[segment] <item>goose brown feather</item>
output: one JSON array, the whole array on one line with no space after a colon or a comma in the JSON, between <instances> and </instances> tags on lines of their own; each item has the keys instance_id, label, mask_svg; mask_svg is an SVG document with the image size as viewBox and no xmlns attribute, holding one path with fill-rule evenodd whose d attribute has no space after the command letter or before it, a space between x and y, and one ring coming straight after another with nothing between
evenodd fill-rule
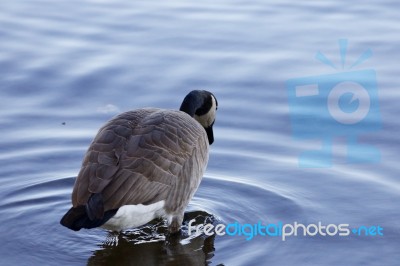
<instances>
[{"instance_id":1,"label":"goose brown feather","mask_svg":"<svg viewBox=\"0 0 400 266\"><path fill-rule=\"evenodd\" d=\"M181 214L199 185L208 161L208 153L209 145L205 129L195 120L187 114L181 111L167 110L151 108L145 108L118 115L101 128L89 148L85 156L72 193L72 203L75 208L87 204L91 196L95 194L101 194L105 212L119 208L124 205L151 204L164 200L166 213Z\"/></svg>"}]
</instances>

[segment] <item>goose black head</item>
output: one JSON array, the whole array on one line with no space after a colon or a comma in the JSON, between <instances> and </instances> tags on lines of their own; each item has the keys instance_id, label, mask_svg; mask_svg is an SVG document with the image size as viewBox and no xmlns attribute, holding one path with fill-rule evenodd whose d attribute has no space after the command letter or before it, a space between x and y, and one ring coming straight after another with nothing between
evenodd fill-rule
<instances>
[{"instance_id":1,"label":"goose black head","mask_svg":"<svg viewBox=\"0 0 400 266\"><path fill-rule=\"evenodd\" d=\"M180 110L188 114L196 120L203 126L206 131L210 146L214 141L213 130L213 126L215 121L216 115L216 111L218 108L218 103L216 98L211 92L203 90L193 90L185 97L181 105Z\"/></svg>"}]
</instances>

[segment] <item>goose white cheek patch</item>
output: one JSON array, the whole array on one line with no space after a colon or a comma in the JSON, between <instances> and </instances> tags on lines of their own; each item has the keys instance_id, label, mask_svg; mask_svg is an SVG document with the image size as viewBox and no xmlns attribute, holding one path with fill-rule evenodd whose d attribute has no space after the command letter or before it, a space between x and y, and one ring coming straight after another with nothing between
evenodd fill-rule
<instances>
[{"instance_id":1,"label":"goose white cheek patch","mask_svg":"<svg viewBox=\"0 0 400 266\"><path fill-rule=\"evenodd\" d=\"M212 100L212 105L210 110L205 114L200 116L194 115L194 118L205 128L209 127L214 121L216 116L216 101L214 97L215 96L211 96Z\"/></svg>"}]
</instances>

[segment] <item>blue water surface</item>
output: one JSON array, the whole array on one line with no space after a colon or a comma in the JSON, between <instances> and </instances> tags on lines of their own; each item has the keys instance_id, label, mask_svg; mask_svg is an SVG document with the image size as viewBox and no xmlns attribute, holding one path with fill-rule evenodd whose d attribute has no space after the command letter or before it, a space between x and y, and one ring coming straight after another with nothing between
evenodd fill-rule
<instances>
[{"instance_id":1,"label":"blue water surface","mask_svg":"<svg viewBox=\"0 0 400 266\"><path fill-rule=\"evenodd\" d=\"M236 0L209 1L120 1L87 0L83 1L16 0L0 2L0 265L206 265L398 265L400 258L400 182L399 91L400 29L399 4L395 1L251 1ZM177 109L185 95L192 89L208 89L218 97L219 106L209 164L200 187L187 210L203 211L213 216L220 223L295 223L349 224L351 228L378 226L383 228L383 236L360 236L352 233L348 236L294 236L283 241L278 237L257 236L247 242L244 236L199 236L172 243L150 237L142 241L132 233L116 238L101 229L73 232L61 226L58 221L70 206L70 194L85 151L101 125L118 113L142 107ZM373 56L351 69L357 71L372 69L376 72L381 129L356 136L360 142L374 146L380 153L380 161L373 163L355 164L347 160L347 138L342 136L333 139L333 160L329 167L316 168L300 167L299 158L303 151L321 148L321 139L296 139L293 133L286 81L303 77L336 74L347 70L369 48ZM336 66L342 66L339 39L348 39L344 68L335 69L314 57L319 51ZM318 122L320 112L316 109L309 121Z\"/></svg>"}]
</instances>

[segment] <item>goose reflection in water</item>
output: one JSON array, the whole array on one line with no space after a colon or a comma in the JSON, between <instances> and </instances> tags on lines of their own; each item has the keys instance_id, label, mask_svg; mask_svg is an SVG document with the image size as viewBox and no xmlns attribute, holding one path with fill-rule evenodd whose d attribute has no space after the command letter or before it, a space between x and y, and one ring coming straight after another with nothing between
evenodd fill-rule
<instances>
[{"instance_id":1,"label":"goose reflection in water","mask_svg":"<svg viewBox=\"0 0 400 266\"><path fill-rule=\"evenodd\" d=\"M176 234L170 235L167 233L168 229L165 221L159 220L155 220L148 224L139 228L133 230L120 233L110 233L105 242L100 245L100 249L93 252L93 254L88 260L87 265L180 265L210 265L215 251L214 245L215 235L209 236L203 235L188 235L187 226L190 220L195 219L195 224L217 223L215 219L212 215L202 211L185 212L184 222L182 228L182 234Z\"/></svg>"}]
</instances>

